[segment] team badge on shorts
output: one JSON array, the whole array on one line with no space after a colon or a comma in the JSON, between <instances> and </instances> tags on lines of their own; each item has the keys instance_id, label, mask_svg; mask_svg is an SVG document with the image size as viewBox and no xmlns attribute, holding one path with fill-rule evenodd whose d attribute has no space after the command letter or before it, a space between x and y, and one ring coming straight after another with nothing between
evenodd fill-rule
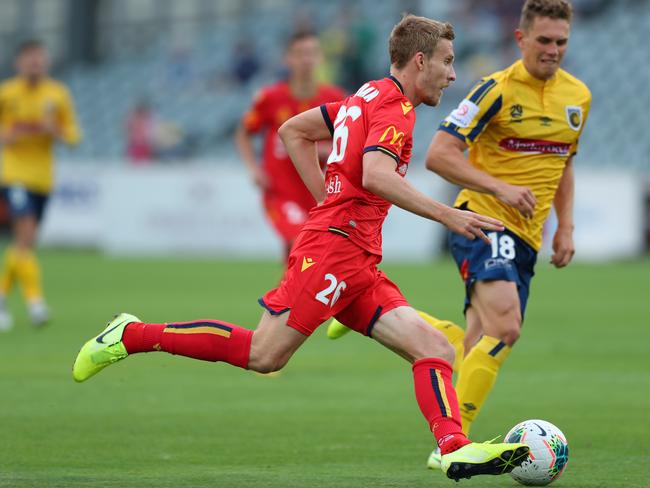
<instances>
[{"instance_id":1,"label":"team badge on shorts","mask_svg":"<svg viewBox=\"0 0 650 488\"><path fill-rule=\"evenodd\" d=\"M566 113L567 121L571 129L577 131L581 129L583 119L582 114L582 107L578 106L566 106Z\"/></svg>"}]
</instances>

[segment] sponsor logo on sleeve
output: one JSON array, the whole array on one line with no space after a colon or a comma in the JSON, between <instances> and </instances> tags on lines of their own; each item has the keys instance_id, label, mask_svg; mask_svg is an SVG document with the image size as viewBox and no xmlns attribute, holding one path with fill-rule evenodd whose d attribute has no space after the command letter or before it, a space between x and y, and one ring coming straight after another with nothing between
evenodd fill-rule
<instances>
[{"instance_id":1,"label":"sponsor logo on sleeve","mask_svg":"<svg viewBox=\"0 0 650 488\"><path fill-rule=\"evenodd\" d=\"M476 104L466 99L464 99L455 110L454 109L445 120L454 124L461 128L465 128L469 127L476 116L479 113L480 109Z\"/></svg>"},{"instance_id":2,"label":"sponsor logo on sleeve","mask_svg":"<svg viewBox=\"0 0 650 488\"><path fill-rule=\"evenodd\" d=\"M583 121L582 112L582 107L578 106L566 106L566 115L568 124L571 129L575 131L579 131L582 125L582 119Z\"/></svg>"}]
</instances>

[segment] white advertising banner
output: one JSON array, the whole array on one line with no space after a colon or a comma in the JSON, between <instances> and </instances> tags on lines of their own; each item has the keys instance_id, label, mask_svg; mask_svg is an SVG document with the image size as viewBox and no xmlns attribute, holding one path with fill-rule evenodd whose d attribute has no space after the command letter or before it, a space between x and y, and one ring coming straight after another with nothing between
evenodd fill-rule
<instances>
[{"instance_id":1,"label":"white advertising banner","mask_svg":"<svg viewBox=\"0 0 650 488\"><path fill-rule=\"evenodd\" d=\"M102 210L102 197L105 192L102 166L94 164L60 164L57 168L57 182L55 190L50 198L39 237L41 242L47 245L74 247L99 247L103 231L103 223L100 217Z\"/></svg>"},{"instance_id":2,"label":"white advertising banner","mask_svg":"<svg viewBox=\"0 0 650 488\"><path fill-rule=\"evenodd\" d=\"M281 258L281 244L263 214L259 192L252 184L243 168L235 163L219 165L198 163L138 168L117 164L94 164L60 164L58 170L57 189L52 197L41 235L42 242L47 245L82 246L97 247L110 253L142 255L181 255L194 254L251 258ZM580 171L576 175L575 223L576 259L599 260L639 255L643 247L642 179L632 173ZM386 261L422 261L438 256L445 234L444 227L393 207L384 226L384 255ZM451 187L438 177L421 169L414 168L406 177L420 190L438 200L449 202ZM549 253L554 225L554 217L547 224L543 254Z\"/></svg>"},{"instance_id":3,"label":"white advertising banner","mask_svg":"<svg viewBox=\"0 0 650 488\"><path fill-rule=\"evenodd\" d=\"M619 258L626 258L640 255L644 248L643 235L644 210L643 205L644 178L631 172L596 171L577 168L575 176L575 196L574 217L575 223L574 240L576 251L574 259L578 261L596 261ZM557 224L554 212L545 227L544 243L542 254L551 255L552 238Z\"/></svg>"},{"instance_id":4,"label":"white advertising banner","mask_svg":"<svg viewBox=\"0 0 650 488\"><path fill-rule=\"evenodd\" d=\"M105 224L105 231L101 240L101 247L110 253L131 254L199 254L253 257L274 257L280 255L280 245L263 215L258 193L243 170L238 168L197 165L184 166L133 168L118 169L107 172L104 182L105 194L103 200L101 219Z\"/></svg>"}]
</instances>

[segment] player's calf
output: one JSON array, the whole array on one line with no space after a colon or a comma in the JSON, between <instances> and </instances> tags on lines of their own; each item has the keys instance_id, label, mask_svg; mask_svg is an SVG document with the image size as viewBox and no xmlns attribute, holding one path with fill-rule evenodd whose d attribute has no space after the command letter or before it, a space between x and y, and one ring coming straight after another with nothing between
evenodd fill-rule
<instances>
[{"instance_id":1,"label":"player's calf","mask_svg":"<svg viewBox=\"0 0 650 488\"><path fill-rule=\"evenodd\" d=\"M398 307L381 316L373 330L372 337L412 363L419 360L429 358L439 358L453 364L455 355L455 351L445 336L439 330L432 328L412 307Z\"/></svg>"}]
</instances>

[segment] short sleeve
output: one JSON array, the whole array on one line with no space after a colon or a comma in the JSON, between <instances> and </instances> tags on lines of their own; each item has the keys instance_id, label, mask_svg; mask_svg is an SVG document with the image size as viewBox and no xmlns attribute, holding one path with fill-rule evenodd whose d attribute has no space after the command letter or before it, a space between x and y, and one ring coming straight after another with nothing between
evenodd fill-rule
<instances>
[{"instance_id":1,"label":"short sleeve","mask_svg":"<svg viewBox=\"0 0 650 488\"><path fill-rule=\"evenodd\" d=\"M321 105L320 108L322 114L325 122L329 130L332 136L334 132L334 123L336 119L337 114L344 102L344 100L340 100L334 102L326 103Z\"/></svg>"},{"instance_id":2,"label":"short sleeve","mask_svg":"<svg viewBox=\"0 0 650 488\"><path fill-rule=\"evenodd\" d=\"M414 123L414 116L413 107L410 102L406 101L402 98L397 98L387 101L378 106L372 113L369 118L369 127L363 153L377 150L385 153L394 158L399 163L406 143L409 139Z\"/></svg>"},{"instance_id":3,"label":"short sleeve","mask_svg":"<svg viewBox=\"0 0 650 488\"><path fill-rule=\"evenodd\" d=\"M61 104L59 117L64 141L69 144L77 144L81 139L81 132L79 128L71 95L65 87L62 87L61 96Z\"/></svg>"},{"instance_id":4,"label":"short sleeve","mask_svg":"<svg viewBox=\"0 0 650 488\"><path fill-rule=\"evenodd\" d=\"M265 109L268 98L265 90L260 90L255 96L252 104L248 111L244 115L242 119L242 124L244 128L247 131L251 133L257 133L265 126L265 115L266 111Z\"/></svg>"},{"instance_id":5,"label":"short sleeve","mask_svg":"<svg viewBox=\"0 0 650 488\"><path fill-rule=\"evenodd\" d=\"M4 84L0 84L0 125L2 125L4 117L6 116L6 111L5 107L6 105Z\"/></svg>"},{"instance_id":6,"label":"short sleeve","mask_svg":"<svg viewBox=\"0 0 650 488\"><path fill-rule=\"evenodd\" d=\"M477 140L494 116L498 114L502 106L502 98L501 87L495 80L490 78L479 82L441 124L439 130L449 133L469 145Z\"/></svg>"}]
</instances>

